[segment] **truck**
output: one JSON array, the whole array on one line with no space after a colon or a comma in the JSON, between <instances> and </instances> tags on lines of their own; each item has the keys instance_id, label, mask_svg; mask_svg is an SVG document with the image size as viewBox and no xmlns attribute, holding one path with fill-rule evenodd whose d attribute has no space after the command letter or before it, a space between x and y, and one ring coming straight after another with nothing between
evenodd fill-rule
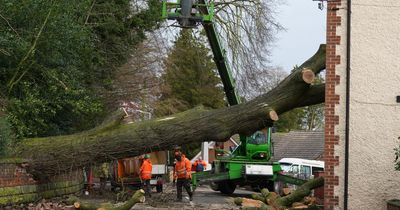
<instances>
[{"instance_id":1,"label":"truck","mask_svg":"<svg viewBox=\"0 0 400 210\"><path fill-rule=\"evenodd\" d=\"M305 180L289 176L283 175L281 166L279 162L269 162L272 156L271 127L274 125L270 124L265 128L256 132L250 136L240 135L240 145L232 152L225 155L219 156L213 161L211 170L202 172L193 173L192 178L193 189L196 188L199 182L209 182L213 190L219 191L225 194L232 194L235 190L237 185L249 185L256 189L267 188L272 191L278 192L281 188L283 182L298 185L305 183ZM223 84L225 95L230 106L236 105L240 103L240 98L235 89L235 83L232 76L231 70L215 26L213 21L214 17L214 2L205 0L178 0L174 2L170 2L166 0L162 0L162 18L176 21L175 26L183 28L195 28L202 25L207 36L221 80Z\"/></svg>"}]
</instances>

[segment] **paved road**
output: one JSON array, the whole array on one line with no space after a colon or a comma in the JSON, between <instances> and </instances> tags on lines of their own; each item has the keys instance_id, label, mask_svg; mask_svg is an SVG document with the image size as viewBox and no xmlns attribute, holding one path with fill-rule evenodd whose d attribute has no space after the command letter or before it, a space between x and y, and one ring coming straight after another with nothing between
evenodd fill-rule
<instances>
[{"instance_id":1,"label":"paved road","mask_svg":"<svg viewBox=\"0 0 400 210\"><path fill-rule=\"evenodd\" d=\"M169 209L173 210L174 209L191 209L232 210L241 209L233 203L233 197L249 197L253 192L241 188L237 189L233 195L228 196L224 195L219 192L214 191L207 186L201 186L196 189L193 200L191 203L185 191L184 196L183 202L176 202L176 190L172 186L168 185L165 188L164 193L160 194L154 193L152 198L148 199L144 204L137 204L130 210L149 209L158 209L162 210Z\"/></svg>"},{"instance_id":2,"label":"paved road","mask_svg":"<svg viewBox=\"0 0 400 210\"><path fill-rule=\"evenodd\" d=\"M197 187L193 201L203 203L221 203L227 200L232 200L233 197L249 197L253 192L243 189L236 189L233 195L225 195L223 194L218 191L214 191L207 186L202 186L198 188Z\"/></svg>"}]
</instances>

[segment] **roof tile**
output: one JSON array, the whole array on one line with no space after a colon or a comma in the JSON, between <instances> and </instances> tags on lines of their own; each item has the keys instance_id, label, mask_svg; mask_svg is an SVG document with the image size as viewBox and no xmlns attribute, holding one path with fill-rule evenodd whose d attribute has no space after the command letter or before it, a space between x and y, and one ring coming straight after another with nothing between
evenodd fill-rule
<instances>
[{"instance_id":1,"label":"roof tile","mask_svg":"<svg viewBox=\"0 0 400 210\"><path fill-rule=\"evenodd\" d=\"M272 133L272 139L274 147L274 155L271 161L278 161L283 158L291 158L314 159L318 159L323 154L324 150L324 131L293 131L284 134L282 133Z\"/></svg>"}]
</instances>

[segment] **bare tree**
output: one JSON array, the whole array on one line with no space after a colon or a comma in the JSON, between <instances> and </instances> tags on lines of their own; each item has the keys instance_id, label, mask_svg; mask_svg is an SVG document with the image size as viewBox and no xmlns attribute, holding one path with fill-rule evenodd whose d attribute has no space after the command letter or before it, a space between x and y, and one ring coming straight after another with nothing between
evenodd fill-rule
<instances>
[{"instance_id":1,"label":"bare tree","mask_svg":"<svg viewBox=\"0 0 400 210\"><path fill-rule=\"evenodd\" d=\"M146 41L137 45L130 55L127 63L118 68L116 72L113 80L107 89L101 91L107 107L109 110L113 110L125 103L138 103L144 106L153 107L153 105L157 99L160 93L160 80L158 76L162 70L163 66L161 57L163 53L159 46L157 35L153 33L149 33ZM150 107L147 111L153 111Z\"/></svg>"},{"instance_id":2,"label":"bare tree","mask_svg":"<svg viewBox=\"0 0 400 210\"><path fill-rule=\"evenodd\" d=\"M303 128L309 131L322 129L324 125L324 105L322 104L316 104L318 105L315 105L304 107Z\"/></svg>"},{"instance_id":3,"label":"bare tree","mask_svg":"<svg viewBox=\"0 0 400 210\"><path fill-rule=\"evenodd\" d=\"M275 67L269 66L262 69L255 69L252 71L246 72L246 77L242 77L238 82L242 88L247 90L241 94L247 99L251 99L265 92L269 91L278 85L288 74L282 67Z\"/></svg>"},{"instance_id":4,"label":"bare tree","mask_svg":"<svg viewBox=\"0 0 400 210\"><path fill-rule=\"evenodd\" d=\"M324 104L315 104L317 105L307 106L303 108L304 112L303 120L302 118L303 123L302 127L306 130L310 131L313 130L318 130L323 128L324 126ZM315 84L320 84L324 83L325 79L324 78L324 74L320 74L315 80Z\"/></svg>"},{"instance_id":5,"label":"bare tree","mask_svg":"<svg viewBox=\"0 0 400 210\"><path fill-rule=\"evenodd\" d=\"M271 0L214 0L215 10L214 21L220 41L221 46L226 52L227 58L233 71L233 75L236 80L240 95L244 96L248 99L254 96L254 90L258 88L262 78L255 76L260 74L267 75L271 68L269 61L270 52L275 35L279 31L284 28L275 20L277 6L283 1ZM162 37L170 40L178 31L175 27L165 28L174 23L168 22L164 25ZM273 71L276 67L273 67Z\"/></svg>"},{"instance_id":6,"label":"bare tree","mask_svg":"<svg viewBox=\"0 0 400 210\"><path fill-rule=\"evenodd\" d=\"M215 17L217 29L220 33L220 37L225 45L224 47L227 51L228 58L231 62L235 77L238 81L239 92L247 97L252 90L258 87L263 78L256 75L263 75L268 74L271 69L268 65L269 61L270 51L276 33L284 28L274 19L277 9L278 1L274 0L215 0L216 15Z\"/></svg>"}]
</instances>

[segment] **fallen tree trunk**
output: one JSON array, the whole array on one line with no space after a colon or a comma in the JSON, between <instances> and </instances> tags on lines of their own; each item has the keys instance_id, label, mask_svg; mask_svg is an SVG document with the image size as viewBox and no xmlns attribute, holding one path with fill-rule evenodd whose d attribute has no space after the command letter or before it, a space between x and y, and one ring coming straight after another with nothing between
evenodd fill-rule
<instances>
[{"instance_id":1,"label":"fallen tree trunk","mask_svg":"<svg viewBox=\"0 0 400 210\"><path fill-rule=\"evenodd\" d=\"M316 188L320 187L324 185L324 179L323 177L319 177L314 179L313 179L300 186L299 188L288 195L283 197L277 198L273 204L274 206L279 207L286 207L291 205L295 202L298 202L302 200L307 196L310 195L312 190Z\"/></svg>"},{"instance_id":2,"label":"fallen tree trunk","mask_svg":"<svg viewBox=\"0 0 400 210\"><path fill-rule=\"evenodd\" d=\"M17 146L15 155L26 160L29 171L39 177L43 177L65 172L73 169L80 168L91 163L100 163L115 159L140 155L152 151L169 149L174 145L180 145L194 142L213 141L224 141L235 134L251 134L257 130L267 127L277 120L279 115L294 108L321 103L324 101L325 85L311 85L316 74L325 69L325 45L321 45L318 51L307 61L297 68L274 89L246 103L220 109L210 110L200 107L189 110L185 112L158 119L129 124L120 124L123 115L117 113L111 121L104 124L95 129L73 135L26 139Z\"/></svg>"},{"instance_id":3,"label":"fallen tree trunk","mask_svg":"<svg viewBox=\"0 0 400 210\"><path fill-rule=\"evenodd\" d=\"M131 209L134 204L138 203L142 203L145 201L144 190L140 189L142 190L137 190L132 196L130 199L125 202L120 204L102 203L98 203L83 201L76 197L71 197L68 201L69 203L73 203L75 209L88 210L127 210Z\"/></svg>"},{"instance_id":4,"label":"fallen tree trunk","mask_svg":"<svg viewBox=\"0 0 400 210\"><path fill-rule=\"evenodd\" d=\"M270 192L266 189L262 189L261 193L252 194L252 198L259 201L267 205L265 206L259 204L257 205L246 205L249 207L254 207L257 209L267 209L280 210L301 208L302 209L317 209L317 208L311 198L306 196L310 195L312 190L324 185L324 177L319 177L308 181L302 185L296 190L287 196L281 197L274 192ZM234 200L237 205L242 205L243 201L246 201L251 204L256 202L249 202L248 199L239 197ZM299 201L303 201L302 203Z\"/></svg>"}]
</instances>

